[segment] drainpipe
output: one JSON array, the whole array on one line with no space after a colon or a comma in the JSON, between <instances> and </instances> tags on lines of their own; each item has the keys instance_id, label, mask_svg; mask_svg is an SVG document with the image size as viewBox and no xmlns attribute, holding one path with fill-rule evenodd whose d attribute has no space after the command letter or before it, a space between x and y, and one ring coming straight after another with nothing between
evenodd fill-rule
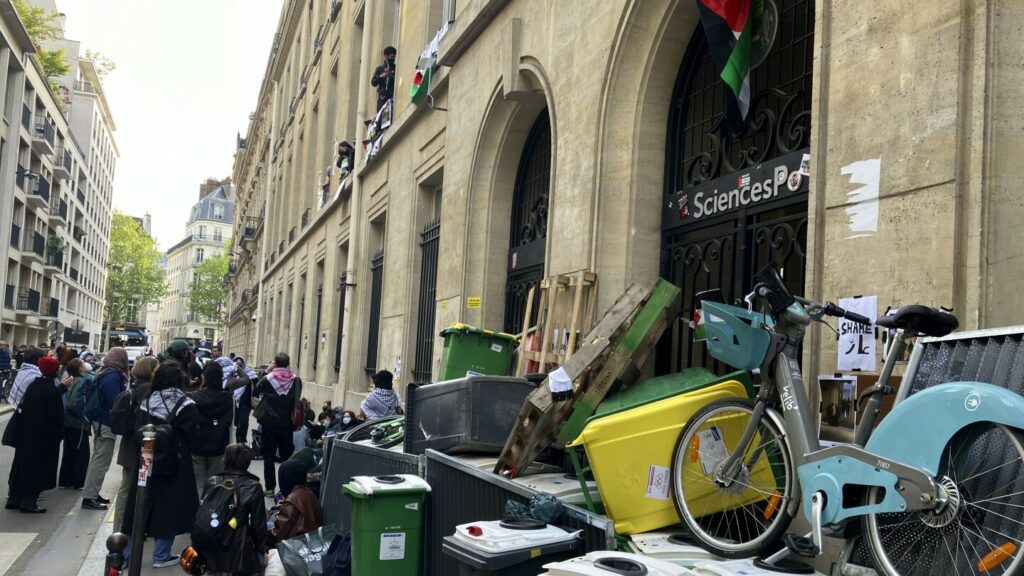
<instances>
[{"instance_id":1,"label":"drainpipe","mask_svg":"<svg viewBox=\"0 0 1024 576\"><path fill-rule=\"evenodd\" d=\"M365 264L362 254L361 247L364 225L364 217L362 207L362 180L359 169L365 161L365 149L357 144L355 152L355 163L351 199L350 229L346 271L348 284L359 284L357 273L360 263ZM363 34L361 41L361 54L359 90L357 100L356 137L354 142L359 142L358 134L363 128L367 115L368 97L368 78L370 74L371 48L371 36L375 30L376 0L365 0ZM341 400L343 400L349 384L357 380L346 378L346 374L351 375L355 374L351 365L353 314L345 313L341 334L342 340L341 368L339 372L339 379L343 384ZM346 304L351 311L355 299L346 294ZM356 292L356 286L352 286L352 291ZM341 287L346 290L350 287Z\"/></svg>"}]
</instances>

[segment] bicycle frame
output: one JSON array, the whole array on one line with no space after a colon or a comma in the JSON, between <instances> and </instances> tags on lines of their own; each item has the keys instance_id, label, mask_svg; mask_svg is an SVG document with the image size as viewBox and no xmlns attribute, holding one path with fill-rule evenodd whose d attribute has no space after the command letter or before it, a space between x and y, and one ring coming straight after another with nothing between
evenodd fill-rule
<instances>
[{"instance_id":1,"label":"bicycle frame","mask_svg":"<svg viewBox=\"0 0 1024 576\"><path fill-rule=\"evenodd\" d=\"M777 317L771 348L762 368L762 373L774 375L764 383L755 403L753 415L736 448L719 468L721 481L728 484L739 469L740 457L754 437L761 419L766 415L775 416L769 404L776 399L781 409L791 460L800 480L787 507L792 515L799 509L802 490L805 512L810 520L813 495L821 491L827 495L826 501L821 507L821 521L826 524L834 524L851 517L877 512L894 512L935 508L941 501L943 496L929 473L865 450L857 445L837 446L823 449L818 439L797 357L798 349L811 318L799 303L795 303ZM872 505L843 507L843 486L852 484L861 487L865 492L876 487L885 488L885 495L881 502ZM870 434L885 390L884 385L876 385L869 393L869 414L859 435L863 442ZM891 373L899 350L894 349L882 371L886 381Z\"/></svg>"}]
</instances>

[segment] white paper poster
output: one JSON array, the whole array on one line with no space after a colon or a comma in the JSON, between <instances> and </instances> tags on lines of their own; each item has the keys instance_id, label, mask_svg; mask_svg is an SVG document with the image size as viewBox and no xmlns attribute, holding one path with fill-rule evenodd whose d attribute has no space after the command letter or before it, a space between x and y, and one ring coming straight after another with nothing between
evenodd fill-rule
<instances>
[{"instance_id":1,"label":"white paper poster","mask_svg":"<svg viewBox=\"0 0 1024 576\"><path fill-rule=\"evenodd\" d=\"M877 296L862 296L853 298L840 298L839 306L849 311L869 318L872 324L867 326L845 319L839 320L838 371L844 371L858 370L863 371L876 371L876 341L874 335L874 326L877 316Z\"/></svg>"},{"instance_id":2,"label":"white paper poster","mask_svg":"<svg viewBox=\"0 0 1024 576\"><path fill-rule=\"evenodd\" d=\"M697 449L702 467L705 475L712 475L719 462L728 458L728 451L720 431L716 426L709 427L709 429L697 432L698 444Z\"/></svg>"},{"instance_id":3,"label":"white paper poster","mask_svg":"<svg viewBox=\"0 0 1024 576\"><path fill-rule=\"evenodd\" d=\"M669 496L670 472L669 468L650 464L645 495L647 498L666 501L670 499Z\"/></svg>"},{"instance_id":4,"label":"white paper poster","mask_svg":"<svg viewBox=\"0 0 1024 576\"><path fill-rule=\"evenodd\" d=\"M383 561L392 560L402 560L405 558L406 542L406 534L404 533L382 533L380 539L379 560Z\"/></svg>"}]
</instances>

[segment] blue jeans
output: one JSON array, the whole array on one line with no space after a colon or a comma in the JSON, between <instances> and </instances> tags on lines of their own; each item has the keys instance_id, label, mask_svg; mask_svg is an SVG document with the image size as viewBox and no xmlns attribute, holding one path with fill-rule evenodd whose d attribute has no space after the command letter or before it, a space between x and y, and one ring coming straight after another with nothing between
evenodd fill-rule
<instances>
[{"instance_id":1,"label":"blue jeans","mask_svg":"<svg viewBox=\"0 0 1024 576\"><path fill-rule=\"evenodd\" d=\"M159 563L170 559L172 555L172 549L174 538L156 538L154 545L152 558L154 563ZM126 562L130 559L131 539L129 536L127 547L124 554Z\"/></svg>"}]
</instances>

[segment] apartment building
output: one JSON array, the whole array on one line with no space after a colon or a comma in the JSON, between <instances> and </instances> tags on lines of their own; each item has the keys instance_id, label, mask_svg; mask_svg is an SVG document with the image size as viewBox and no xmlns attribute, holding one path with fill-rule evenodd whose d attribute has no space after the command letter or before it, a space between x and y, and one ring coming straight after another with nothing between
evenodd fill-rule
<instances>
[{"instance_id":1,"label":"apartment building","mask_svg":"<svg viewBox=\"0 0 1024 576\"><path fill-rule=\"evenodd\" d=\"M190 311L189 296L195 270L205 259L222 254L231 236L234 213L235 190L230 178L222 180L208 180L200 185L199 199L192 207L185 231L185 237L166 252L167 293L157 307L149 307L146 314L147 322L156 314L159 319L158 327L148 326L153 342L165 346L175 339L184 338L213 343L222 339L222 328L216 322Z\"/></svg>"},{"instance_id":2,"label":"apartment building","mask_svg":"<svg viewBox=\"0 0 1024 576\"><path fill-rule=\"evenodd\" d=\"M605 311L630 284L665 277L683 288L683 311L660 344L650 370L662 373L708 363L702 345L693 343L687 320L700 290L720 287L729 300L747 293L754 270L775 261L793 291L821 300L876 294L880 308L914 302L954 307L966 328L1024 323L1024 298L1015 287L1024 270L1018 227L1024 209L1015 190L1024 142L1015 67L1024 48L1013 35L1020 16L995 2L927 4L918 0L890 7L834 3L822 14L810 0L767 1L773 26L750 75L750 111L742 117L720 78L703 32L696 3L667 0L428 0L286 1L249 132L239 143L234 169L238 191L236 264L230 277L231 315L228 346L266 363L275 351L288 351L312 398L352 402L369 387L369 373L387 367L404 383L430 381L437 370L440 330L455 321L508 332L522 328L524 295L545 276L588 270L598 278L598 312ZM808 375L833 372L838 356L832 334L813 330L804 347L804 369ZM393 97L380 111L372 77L387 45L398 48ZM436 64L425 96L414 72L436 38ZM340 169L335 146L342 139L356 145L353 171Z\"/></svg>"},{"instance_id":3,"label":"apartment building","mask_svg":"<svg viewBox=\"0 0 1024 576\"><path fill-rule=\"evenodd\" d=\"M98 346L103 308L111 212L112 181L117 152L112 133L115 128L92 62L75 59L69 76L55 80L63 97L56 97L32 55L35 49L9 0L0 1L0 84L3 88L3 131L0 142L0 190L0 225L10 230L9 239L0 249L5 288L0 337L14 344L48 344L55 340L92 347ZM81 129L84 122L91 130ZM92 127L101 122L104 128Z\"/></svg>"}]
</instances>

